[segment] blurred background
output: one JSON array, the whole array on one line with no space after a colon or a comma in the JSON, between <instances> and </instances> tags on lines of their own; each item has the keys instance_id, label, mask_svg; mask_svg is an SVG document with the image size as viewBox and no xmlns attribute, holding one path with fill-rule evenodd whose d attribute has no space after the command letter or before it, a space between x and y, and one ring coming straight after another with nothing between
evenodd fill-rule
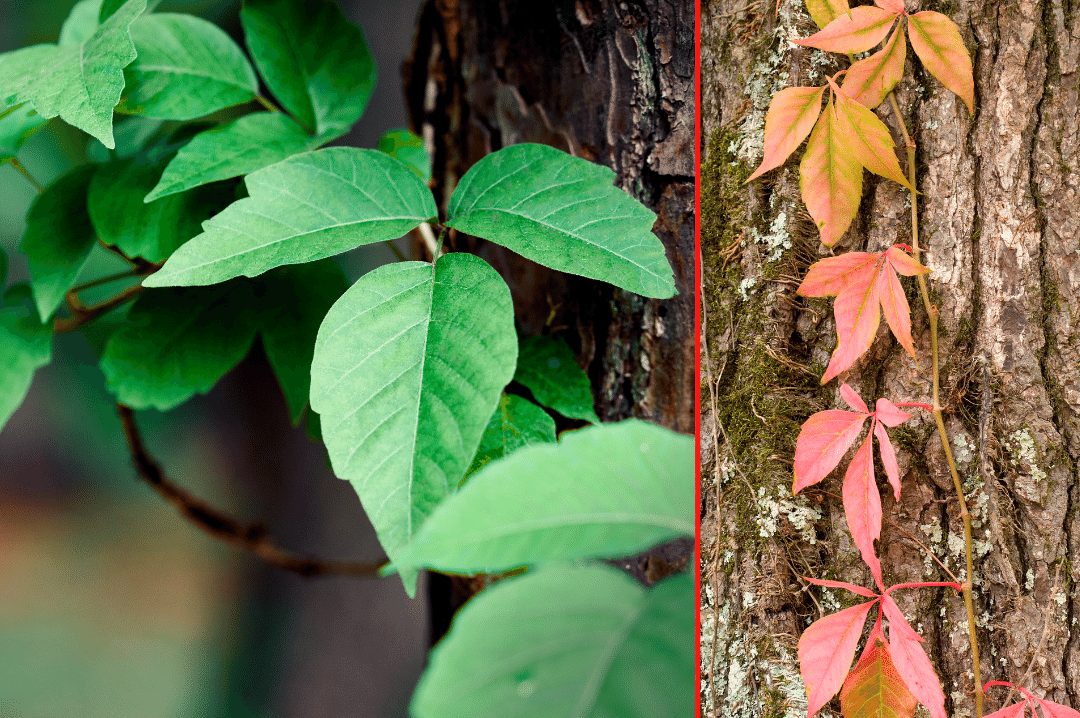
<instances>
[{"instance_id":1,"label":"blurred background","mask_svg":"<svg viewBox=\"0 0 1080 718\"><path fill-rule=\"evenodd\" d=\"M27 401L0 435L0 718L96 718L339 716L404 717L408 698L422 668L430 634L423 590L410 602L396 579L300 578L269 567L195 529L135 478L91 345L79 335L58 337L51 366L39 372ZM352 489L329 472L322 448L290 425L283 401L263 358L256 353L212 392L167 415L140 413L148 444L175 482L246 521L263 520L281 545L332 558L369 560L382 554ZM379 67L379 83L365 116L344 143L372 148L385 130L407 125L400 78L420 0L345 0L342 7L365 31ZM0 0L0 52L54 39L75 0ZM86 160L86 137L53 121L19 152L22 163L44 183ZM15 171L0 166L0 243L12 260L12 282L26 278L25 264L14 253L34 191ZM239 41L238 0L165 0L159 9L194 13L218 23ZM392 258L381 245L349 255L353 277ZM110 256L103 251L84 276L111 271Z\"/></svg>"}]
</instances>

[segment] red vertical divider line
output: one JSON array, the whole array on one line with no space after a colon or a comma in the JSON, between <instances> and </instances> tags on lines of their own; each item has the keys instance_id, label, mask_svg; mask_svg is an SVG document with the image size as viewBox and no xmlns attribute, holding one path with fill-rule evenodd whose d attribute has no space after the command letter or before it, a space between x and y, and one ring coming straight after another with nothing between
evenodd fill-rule
<instances>
[{"instance_id":1,"label":"red vertical divider line","mask_svg":"<svg viewBox=\"0 0 1080 718\"><path fill-rule=\"evenodd\" d=\"M702 593L701 474L701 359L702 353L701 318L702 296L701 211L702 97L701 49L701 0L695 0L695 70L694 74L695 90L695 142L694 146L695 180L694 226L695 236L695 310L694 314L695 328L695 391L694 395L695 411L695 508L696 522L694 559L695 583L695 630L696 640L695 663L695 718L702 718L702 707L700 693L701 677L702 625L701 604Z\"/></svg>"}]
</instances>

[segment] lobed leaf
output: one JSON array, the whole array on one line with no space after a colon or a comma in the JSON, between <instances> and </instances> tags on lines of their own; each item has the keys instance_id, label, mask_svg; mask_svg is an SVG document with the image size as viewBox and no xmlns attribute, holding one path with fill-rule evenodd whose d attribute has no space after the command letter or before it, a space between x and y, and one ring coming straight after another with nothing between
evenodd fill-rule
<instances>
[{"instance_id":1,"label":"lobed leaf","mask_svg":"<svg viewBox=\"0 0 1080 718\"><path fill-rule=\"evenodd\" d=\"M693 439L635 419L566 433L558 445L540 445L524 448L476 473L458 494L437 509L414 540L393 560L400 571L424 567L459 573L492 573L549 562L634 554L673 538L693 535L693 487L688 479L693 473Z\"/></svg>"},{"instance_id":2,"label":"lobed leaf","mask_svg":"<svg viewBox=\"0 0 1080 718\"><path fill-rule=\"evenodd\" d=\"M842 496L846 520L854 542L866 564L869 568L877 586L883 589L882 570L881 565L875 551L874 544L880 537L882 518L880 495L875 481L872 448L872 436L868 434L849 465L844 478Z\"/></svg>"},{"instance_id":3,"label":"lobed leaf","mask_svg":"<svg viewBox=\"0 0 1080 718\"><path fill-rule=\"evenodd\" d=\"M48 119L58 116L70 124L97 138L109 148L114 147L112 124L113 112L124 88L124 68L135 59L136 53L129 34L130 25L145 11L146 0L128 0L79 45L39 45L0 55L0 100L8 104L29 103L41 117Z\"/></svg>"},{"instance_id":4,"label":"lobed leaf","mask_svg":"<svg viewBox=\"0 0 1080 718\"><path fill-rule=\"evenodd\" d=\"M455 253L441 256L434 267L424 262L402 262L381 267L360 278L330 309L318 333L312 366L311 407L321 415L322 431L335 473L353 484L389 558L396 562L434 509L457 488L477 450L483 431L515 369L517 349L510 292L498 273L477 256ZM415 573L401 576L410 595L415 590ZM401 170L419 183L402 165Z\"/></svg>"},{"instance_id":5,"label":"lobed leaf","mask_svg":"<svg viewBox=\"0 0 1080 718\"><path fill-rule=\"evenodd\" d=\"M303 4L290 0L244 0L241 19L248 47L266 84L277 99L307 130L322 138L336 137L348 131L364 112L376 82L376 68L362 30L349 22L334 0L312 0Z\"/></svg>"},{"instance_id":6,"label":"lobed leaf","mask_svg":"<svg viewBox=\"0 0 1080 718\"><path fill-rule=\"evenodd\" d=\"M411 169L426 183L430 182L432 170L430 156L422 138L405 129L387 131L379 140L377 149L401 161Z\"/></svg>"},{"instance_id":7,"label":"lobed leaf","mask_svg":"<svg viewBox=\"0 0 1080 718\"><path fill-rule=\"evenodd\" d=\"M601 422L595 412L591 384L586 373L579 365L570 347L562 340L541 336L523 339L520 344L518 364L514 380L529 390L538 403L567 418L580 420L595 424Z\"/></svg>"},{"instance_id":8,"label":"lobed leaf","mask_svg":"<svg viewBox=\"0 0 1080 718\"><path fill-rule=\"evenodd\" d=\"M793 493L798 493L804 489L820 482L834 470L860 435L868 414L838 410L827 410L813 414L802 426L795 448Z\"/></svg>"},{"instance_id":9,"label":"lobed leaf","mask_svg":"<svg viewBox=\"0 0 1080 718\"><path fill-rule=\"evenodd\" d=\"M27 258L34 300L41 321L46 323L63 301L66 294L75 284L97 241L97 237L88 215L86 202L87 190L95 169L90 166L83 166L73 170L54 182L35 198L27 213L25 230L19 247Z\"/></svg>"},{"instance_id":10,"label":"lobed leaf","mask_svg":"<svg viewBox=\"0 0 1080 718\"><path fill-rule=\"evenodd\" d=\"M865 5L852 8L848 13L839 15L825 27L808 37L794 40L796 44L837 53L859 53L869 50L883 41L887 36L897 17L897 13L875 6Z\"/></svg>"},{"instance_id":11,"label":"lobed leaf","mask_svg":"<svg viewBox=\"0 0 1080 718\"><path fill-rule=\"evenodd\" d=\"M459 231L500 244L529 259L556 270L600 280L648 297L669 298L676 294L673 274L662 243L651 231L656 214L612 184L615 174L609 169L541 144L518 144L485 156L466 173L449 201L447 225Z\"/></svg>"},{"instance_id":12,"label":"lobed leaf","mask_svg":"<svg viewBox=\"0 0 1080 718\"><path fill-rule=\"evenodd\" d=\"M957 26L949 17L933 11L923 11L908 16L908 36L913 49L927 71L964 102L970 113L974 113L974 86L972 62Z\"/></svg>"},{"instance_id":13,"label":"lobed leaf","mask_svg":"<svg viewBox=\"0 0 1080 718\"><path fill-rule=\"evenodd\" d=\"M694 590L692 578L684 572L646 590L618 570L605 566L549 567L498 583L467 603L454 620L449 634L436 648L412 700L409 713L417 718L442 718L446 716L513 716L517 718L550 718L554 716L618 716L622 718L648 718L694 714Z\"/></svg>"},{"instance_id":14,"label":"lobed leaf","mask_svg":"<svg viewBox=\"0 0 1080 718\"><path fill-rule=\"evenodd\" d=\"M845 15L851 11L847 0L806 0L806 7L812 19L819 28L823 28L841 15Z\"/></svg>"},{"instance_id":15,"label":"lobed leaf","mask_svg":"<svg viewBox=\"0 0 1080 718\"><path fill-rule=\"evenodd\" d=\"M800 164L800 186L803 200L820 233L822 243L831 247L843 236L857 213L862 193L862 166L846 145L844 135L839 131L835 105L830 101L820 116L811 134Z\"/></svg>"},{"instance_id":16,"label":"lobed leaf","mask_svg":"<svg viewBox=\"0 0 1080 718\"><path fill-rule=\"evenodd\" d=\"M50 362L52 350L52 327L48 324L41 324L24 306L15 305L0 307L0 431L26 397L36 371Z\"/></svg>"},{"instance_id":17,"label":"lobed leaf","mask_svg":"<svg viewBox=\"0 0 1080 718\"><path fill-rule=\"evenodd\" d=\"M556 442L556 425L551 416L537 405L519 396L507 394L503 394L496 409L483 433L479 447L467 472L470 476L491 463L509 455L519 449L529 445Z\"/></svg>"},{"instance_id":18,"label":"lobed leaf","mask_svg":"<svg viewBox=\"0 0 1080 718\"><path fill-rule=\"evenodd\" d=\"M251 196L235 202L203 225L203 232L189 241L171 257L162 269L143 282L148 287L212 284L241 276L254 277L274 267L315 261L364 245L398 238L437 214L431 191L406 166L381 152L338 146L292 157L248 175L244 181Z\"/></svg>"},{"instance_id":19,"label":"lobed leaf","mask_svg":"<svg viewBox=\"0 0 1080 718\"><path fill-rule=\"evenodd\" d=\"M869 108L877 107L901 80L904 72L907 50L907 46L902 29L897 25L882 49L863 59L854 62L849 68L843 79L842 89L850 97Z\"/></svg>"},{"instance_id":20,"label":"lobed leaf","mask_svg":"<svg viewBox=\"0 0 1080 718\"><path fill-rule=\"evenodd\" d=\"M844 718L913 718L918 703L900 677L886 644L876 639L865 649L861 658L847 678L840 693L841 709Z\"/></svg>"},{"instance_id":21,"label":"lobed leaf","mask_svg":"<svg viewBox=\"0 0 1080 718\"><path fill-rule=\"evenodd\" d=\"M862 629L870 610L878 602L874 600L859 604L821 618L809 626L799 639L798 650L800 669L807 695L808 716L814 716L840 691L849 669L853 663Z\"/></svg>"},{"instance_id":22,"label":"lobed leaf","mask_svg":"<svg viewBox=\"0 0 1080 718\"><path fill-rule=\"evenodd\" d=\"M762 162L746 181L750 182L773 168L780 167L811 132L821 112L821 101L826 87L792 87L781 90L772 98L766 114L764 136L764 149Z\"/></svg>"},{"instance_id":23,"label":"lobed leaf","mask_svg":"<svg viewBox=\"0 0 1080 718\"><path fill-rule=\"evenodd\" d=\"M862 166L874 173L898 183L911 190L912 185L901 169L894 149L895 145L889 130L874 112L855 100L848 97L830 81L832 86L836 111L837 131L845 147Z\"/></svg>"},{"instance_id":24,"label":"lobed leaf","mask_svg":"<svg viewBox=\"0 0 1080 718\"><path fill-rule=\"evenodd\" d=\"M189 120L205 116L227 107L245 103L254 99L258 90L258 80L242 51L225 32L210 22L194 16L161 12L142 16L131 25L131 38L138 55L124 71L126 87L117 111L154 118L172 120Z\"/></svg>"}]
</instances>

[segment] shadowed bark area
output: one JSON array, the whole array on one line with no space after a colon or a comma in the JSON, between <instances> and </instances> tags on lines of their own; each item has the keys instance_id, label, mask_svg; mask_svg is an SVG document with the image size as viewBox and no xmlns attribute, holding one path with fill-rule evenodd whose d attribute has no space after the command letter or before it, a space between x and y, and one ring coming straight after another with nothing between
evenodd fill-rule
<instances>
[{"instance_id":1,"label":"shadowed bark area","mask_svg":"<svg viewBox=\"0 0 1080 718\"><path fill-rule=\"evenodd\" d=\"M1080 278L1080 132L1077 121L1080 80L1080 6L1067 0L959 1L920 4L953 17L973 53L977 103L974 117L910 57L897 97L917 143L922 239L942 326L942 404L975 522L976 596L983 679L1013 680L1056 701L1080 705L1080 630L1075 626L1079 545L1077 465L1080 455L1080 341L1076 327ZM835 341L830 301L799 299L794 293L810 262L838 251L883 249L894 242L910 242L909 207L903 188L867 174L860 216L834 251L822 247L799 196L797 160L749 186L742 183L760 159L764 113L772 94L786 86L820 84L848 60L788 44L815 30L800 1L731 4L708 0L703 7L703 243L705 317L703 383L703 702L706 716L803 716L807 708L795 658L797 638L809 622L850 602L841 594L807 589L800 574L871 584L847 531L839 499L841 471L799 498L791 497L791 460L799 426L812 412L838 406L837 382L817 386ZM930 417L922 414L895 433L905 490L899 506L883 491L885 519L879 550L887 583L943 579L927 548L962 577L963 549L961 523L939 440ZM963 602L944 590L901 594L902 607L922 633L943 680L950 716L971 715L968 639ZM870 353L843 377L868 400L929 401L929 326L912 281L907 284L919 359L909 359L883 327ZM877 113L900 137L886 104ZM988 712L1006 696L992 693Z\"/></svg>"},{"instance_id":2,"label":"shadowed bark area","mask_svg":"<svg viewBox=\"0 0 1080 718\"><path fill-rule=\"evenodd\" d=\"M647 300L600 283L553 272L489 243L451 235L450 247L474 251L496 266L511 287L522 335L549 333L567 338L594 382L597 412L604 422L636 416L688 433L694 429L694 236L693 213L694 138L694 21L692 5L683 2L590 0L531 3L502 0L430 0L422 10L412 62L405 70L408 100L414 128L434 149L434 189L443 208L460 177L481 157L504 146L524 142L541 142L613 168L619 185L659 214L655 228L674 267L679 297L664 302ZM686 563L692 549L684 543L625 563L641 578L660 578Z\"/></svg>"}]
</instances>

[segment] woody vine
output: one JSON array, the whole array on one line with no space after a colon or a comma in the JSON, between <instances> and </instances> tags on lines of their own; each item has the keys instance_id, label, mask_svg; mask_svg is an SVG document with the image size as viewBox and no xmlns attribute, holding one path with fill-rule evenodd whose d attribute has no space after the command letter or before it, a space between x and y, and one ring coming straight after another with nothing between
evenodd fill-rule
<instances>
[{"instance_id":1,"label":"woody vine","mask_svg":"<svg viewBox=\"0 0 1080 718\"><path fill-rule=\"evenodd\" d=\"M1028 713L1045 718L1080 718L1079 711L1044 699L1002 680L982 681L973 593L974 562L971 518L944 421L940 393L938 310L930 295L919 232L916 147L893 93L904 74L908 42L925 70L959 98L973 114L975 102L972 62L955 22L933 10L908 13L903 0L874 0L874 4L849 7L847 0L806 0L806 6L819 30L796 44L848 56L851 64L828 79L824 86L787 88L774 95L766 115L763 160L748 182L783 164L808 137L800 165L800 194L826 248L841 240L859 211L864 169L904 186L910 193L910 245L897 243L881 252L848 252L813 263L797 291L802 297L833 297L837 343L821 381L824 385L852 368L873 344L883 315L893 336L911 357L917 354L911 331L911 311L900 277L913 277L927 319L930 345L929 402L898 402L878 397L873 410L844 382L838 393L848 408L817 412L802 425L794 455L794 494L819 483L835 470L858 440L862 439L845 471L842 494L845 517L854 543L873 578L874 589L839 581L805 578L811 585L847 591L866 600L813 622L800 637L798 652L810 716L816 715L838 695L844 718L913 716L920 703L933 718L947 718L942 684L917 634L892 596L897 590L949 589L961 595L966 612L971 661L971 692L976 718L984 717L984 693L995 687L1008 687L1020 700L993 713L989 718L1024 718ZM913 418L909 410L926 411L933 417L955 492L954 498L963 526L965 570L959 578L942 565L950 580L886 585L874 543L881 538L882 503L875 479L873 444L877 440L879 457L897 502L902 491L898 461L887 431ZM902 170L891 131L873 110L887 102L906 156ZM874 616L860 659L854 660L870 614Z\"/></svg>"}]
</instances>

